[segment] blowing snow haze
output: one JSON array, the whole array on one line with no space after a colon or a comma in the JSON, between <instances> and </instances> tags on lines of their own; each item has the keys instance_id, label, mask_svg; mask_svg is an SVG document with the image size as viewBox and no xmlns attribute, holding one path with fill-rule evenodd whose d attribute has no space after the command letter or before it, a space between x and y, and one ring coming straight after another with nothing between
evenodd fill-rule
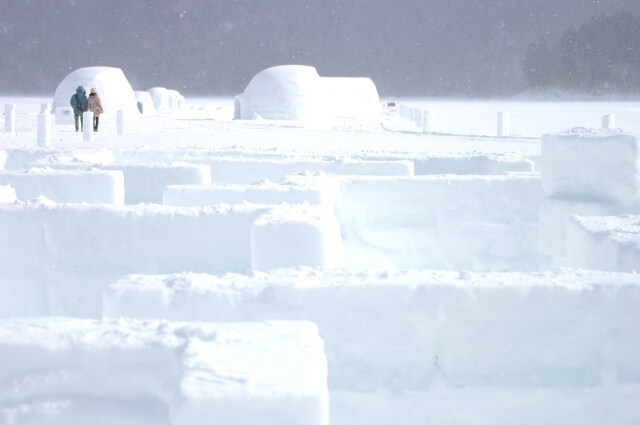
<instances>
[{"instance_id":1,"label":"blowing snow haze","mask_svg":"<svg viewBox=\"0 0 640 425\"><path fill-rule=\"evenodd\" d=\"M536 0L460 0L386 1L345 0L135 0L0 0L0 94L49 94L69 71L82 67L103 65L122 68L134 88L145 89L155 86L173 87L188 95L228 95L240 93L255 73L272 66L286 64L314 65L322 76L365 76L373 78L382 96L502 96L514 94L528 87L523 63L531 44L543 41L553 46L571 26L576 28L595 17L623 12L640 15L640 3L636 0ZM635 56L640 48L632 45Z\"/></svg>"}]
</instances>

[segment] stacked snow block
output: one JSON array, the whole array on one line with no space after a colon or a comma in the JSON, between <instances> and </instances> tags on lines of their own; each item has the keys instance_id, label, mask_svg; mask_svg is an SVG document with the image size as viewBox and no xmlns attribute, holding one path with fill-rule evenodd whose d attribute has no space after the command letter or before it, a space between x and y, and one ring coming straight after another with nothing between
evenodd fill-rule
<instances>
[{"instance_id":1,"label":"stacked snow block","mask_svg":"<svg viewBox=\"0 0 640 425\"><path fill-rule=\"evenodd\" d=\"M125 196L124 178L122 172L116 171L107 171L94 169L90 170L57 170L49 168L32 168L25 171L0 171L0 185L11 185L15 190L17 198L24 201L43 196L56 202L78 203L82 202L93 203L100 203L116 205L123 205Z\"/></svg>"},{"instance_id":2,"label":"stacked snow block","mask_svg":"<svg viewBox=\"0 0 640 425\"><path fill-rule=\"evenodd\" d=\"M338 185L336 181L325 176L319 176L311 178L292 176L277 184L267 180L259 183L248 185L215 184L209 185L174 185L166 187L163 196L163 204L177 206L202 206L220 203L235 204L246 202L260 204L301 203L305 202L315 205L321 205L328 209L333 208Z\"/></svg>"},{"instance_id":3,"label":"stacked snow block","mask_svg":"<svg viewBox=\"0 0 640 425\"><path fill-rule=\"evenodd\" d=\"M329 387L331 394L331 423L386 423L377 419L375 406L383 406L382 412L412 411L406 423L429 423L429 414L439 418L456 417L460 423L505 424L518 423L524 415L532 423L634 423L622 420L630 410L639 413L634 396L640 395L640 342L635 336L640 334L640 281L633 274L596 272L518 273L478 273L430 271L364 271L324 273L317 269L283 270L267 274L211 276L203 274L131 275L108 286L104 295L104 317L219 322L277 320L306 320L315 322L324 341L329 367ZM342 402L361 398L369 403L356 412L341 411ZM604 417L585 414L592 406L606 406L614 399L621 409L603 409ZM504 400L514 398L519 409L510 411L499 407ZM559 406L553 409L544 408L550 399ZM493 409L477 406L478 397ZM349 414L351 421L340 415Z\"/></svg>"},{"instance_id":4,"label":"stacked snow block","mask_svg":"<svg viewBox=\"0 0 640 425\"><path fill-rule=\"evenodd\" d=\"M549 196L540 205L539 247L542 253L552 255L559 264L575 265L571 262L566 263L568 257L576 258L576 253L572 254L567 238L567 227L571 216L605 216L640 213L640 144L635 136L612 131L591 131L583 129L576 129L563 133L544 136L542 140L541 171L544 189ZM578 261L584 266L589 266L585 261ZM572 247L579 250L583 247Z\"/></svg>"},{"instance_id":5,"label":"stacked snow block","mask_svg":"<svg viewBox=\"0 0 640 425\"><path fill-rule=\"evenodd\" d=\"M640 215L627 215L623 216L607 216L585 217L573 216L568 223L567 232L567 244L569 248L569 253L568 263L573 267L588 268L593 269L636 273L640 271Z\"/></svg>"},{"instance_id":6,"label":"stacked snow block","mask_svg":"<svg viewBox=\"0 0 640 425\"><path fill-rule=\"evenodd\" d=\"M269 211L257 218L251 228L251 261L252 269L264 271L274 269L301 266L307 266L325 269L342 267L344 263L344 250L341 234L340 225L337 221L333 212L321 207L306 204L294 205L285 204Z\"/></svg>"},{"instance_id":7,"label":"stacked snow block","mask_svg":"<svg viewBox=\"0 0 640 425\"><path fill-rule=\"evenodd\" d=\"M323 172L328 174L345 175L409 176L414 174L413 162L407 160L385 161L369 161L353 159L337 160L312 159L304 158L266 159L219 157L210 157L212 158L199 160L211 166L211 178L214 183L241 184L249 184L266 180L278 182L288 175L307 172Z\"/></svg>"},{"instance_id":8,"label":"stacked snow block","mask_svg":"<svg viewBox=\"0 0 640 425\"><path fill-rule=\"evenodd\" d=\"M7 159L7 152L5 151L0 151L0 170L4 170L5 168L6 163Z\"/></svg>"},{"instance_id":9,"label":"stacked snow block","mask_svg":"<svg viewBox=\"0 0 640 425\"><path fill-rule=\"evenodd\" d=\"M96 169L123 173L124 179L124 202L127 206L142 203L151 203L162 204L164 189L170 185L207 185L211 183L211 174L209 165L184 163L156 164L129 164L95 163L75 160L71 161L64 158L65 160L48 163L49 159L45 158L31 164L41 166L46 163L50 168L70 171L75 170L92 170ZM109 159L108 158L95 158L97 159Z\"/></svg>"},{"instance_id":10,"label":"stacked snow block","mask_svg":"<svg viewBox=\"0 0 640 425\"><path fill-rule=\"evenodd\" d=\"M345 251L345 265L350 268L369 268L384 265L395 268L464 269L491 271L538 270L540 257L537 240L539 203L544 196L539 175L532 173L516 173L502 176L461 176L457 175L398 177L378 177L356 176L339 178L341 185L336 200L336 214L342 228Z\"/></svg>"},{"instance_id":11,"label":"stacked snow block","mask_svg":"<svg viewBox=\"0 0 640 425\"><path fill-rule=\"evenodd\" d=\"M451 174L468 175L496 175L514 172L535 172L535 164L533 160L517 154L496 154L492 155L486 154L481 155L473 154L444 154L424 153L411 155L404 153L402 154L383 155L377 154L357 155L357 158L371 161L376 160L411 160L414 164L414 175L423 175Z\"/></svg>"},{"instance_id":12,"label":"stacked snow block","mask_svg":"<svg viewBox=\"0 0 640 425\"><path fill-rule=\"evenodd\" d=\"M247 272L251 267L252 250L250 245L252 224L270 208L263 206L251 205L219 206L204 208L178 208L159 205L117 206L90 204L57 204L42 198L31 202L8 205L0 204L0 316L34 314L46 315L50 314L93 317L101 313L101 293L107 283L124 274L190 271L215 273L234 272Z\"/></svg>"},{"instance_id":13,"label":"stacked snow block","mask_svg":"<svg viewBox=\"0 0 640 425\"><path fill-rule=\"evenodd\" d=\"M0 423L13 425L48 424L110 423L143 425L216 424L239 424L328 425L327 362L316 326L308 322L212 323L170 323L159 321L66 319L62 318L0 319L0 409Z\"/></svg>"},{"instance_id":14,"label":"stacked snow block","mask_svg":"<svg viewBox=\"0 0 640 425\"><path fill-rule=\"evenodd\" d=\"M124 173L125 185L125 204L130 205L141 203L151 203L162 204L164 191L167 186L192 184L197 185L207 185L211 183L211 172L208 165L183 163L173 163L169 164L156 164L152 165L140 164L116 165L103 165L98 168L109 170L118 170Z\"/></svg>"}]
</instances>

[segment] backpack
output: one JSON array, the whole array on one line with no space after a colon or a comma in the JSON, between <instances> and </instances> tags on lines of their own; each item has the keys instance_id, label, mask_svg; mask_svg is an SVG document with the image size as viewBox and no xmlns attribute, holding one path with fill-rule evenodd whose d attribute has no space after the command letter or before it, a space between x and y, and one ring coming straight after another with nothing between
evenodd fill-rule
<instances>
[{"instance_id":1,"label":"backpack","mask_svg":"<svg viewBox=\"0 0 640 425\"><path fill-rule=\"evenodd\" d=\"M84 112L87 110L87 106L89 105L81 103L79 98L78 97L76 93L77 104L77 108L82 112Z\"/></svg>"}]
</instances>

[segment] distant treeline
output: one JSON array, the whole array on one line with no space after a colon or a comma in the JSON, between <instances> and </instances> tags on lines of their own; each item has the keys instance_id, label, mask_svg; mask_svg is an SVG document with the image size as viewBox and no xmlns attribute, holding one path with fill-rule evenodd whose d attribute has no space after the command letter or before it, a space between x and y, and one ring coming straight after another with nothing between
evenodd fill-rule
<instances>
[{"instance_id":1,"label":"distant treeline","mask_svg":"<svg viewBox=\"0 0 640 425\"><path fill-rule=\"evenodd\" d=\"M582 51L585 40L596 40L598 32L611 32L609 46L634 48L639 37L631 37L624 25L635 25L635 20L627 22L618 14L613 29L604 17L589 22L592 16L628 11L640 14L640 0L546 0L526 1L504 0L400 0L392 1L356 0L0 0L0 95L14 93L52 94L57 85L70 71L87 66L111 66L122 68L135 89L143 90L156 86L174 88L187 95L230 95L240 93L256 73L271 66L287 64L313 65L322 76L364 76L372 78L383 97L410 96L506 96L517 93L533 85L544 87L562 82L569 88L596 87L606 77L610 87L623 90L635 84L631 77L617 77L601 72L588 77L583 73L591 73L590 55ZM544 37L552 48L538 42L527 52L527 46ZM570 24L580 29L561 36ZM610 73L623 72L617 64Z\"/></svg>"},{"instance_id":2,"label":"distant treeline","mask_svg":"<svg viewBox=\"0 0 640 425\"><path fill-rule=\"evenodd\" d=\"M529 45L524 62L524 72L530 88L541 90L558 89L575 92L596 94L613 93L640 93L640 17L623 12L608 16L602 15L585 22L576 29L572 26L564 32L559 41L550 48L545 40Z\"/></svg>"}]
</instances>

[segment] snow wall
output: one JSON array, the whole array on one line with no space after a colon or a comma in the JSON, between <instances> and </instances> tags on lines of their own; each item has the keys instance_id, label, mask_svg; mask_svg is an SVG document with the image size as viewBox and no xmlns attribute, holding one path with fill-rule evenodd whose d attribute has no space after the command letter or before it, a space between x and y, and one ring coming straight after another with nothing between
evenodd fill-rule
<instances>
[{"instance_id":1,"label":"snow wall","mask_svg":"<svg viewBox=\"0 0 640 425\"><path fill-rule=\"evenodd\" d=\"M539 233L540 251L552 255L557 264L573 267L585 267L603 270L633 272L640 270L640 229L637 216L640 212L640 142L635 135L626 134L619 130L593 130L577 128L562 133L544 136L542 140L541 167L543 186L549 196L541 203Z\"/></svg>"},{"instance_id":2,"label":"snow wall","mask_svg":"<svg viewBox=\"0 0 640 425\"><path fill-rule=\"evenodd\" d=\"M213 416L222 425L264 423L265 414L272 422L284 425L328 425L327 363L316 326L310 322L217 323L168 323L161 321L101 321L60 318L0 319L0 350L4 360L0 366L0 420L4 424L123 424L132 425L155 424L207 424Z\"/></svg>"},{"instance_id":3,"label":"snow wall","mask_svg":"<svg viewBox=\"0 0 640 425\"><path fill-rule=\"evenodd\" d=\"M53 111L58 107L70 107L70 97L75 94L77 86L83 86L88 96L92 87L96 88L100 97L105 113L115 115L116 111L123 110L127 114L138 116L139 112L136 97L130 84L121 69L109 67L87 67L73 71L63 79L56 89L53 100Z\"/></svg>"},{"instance_id":4,"label":"snow wall","mask_svg":"<svg viewBox=\"0 0 640 425\"><path fill-rule=\"evenodd\" d=\"M517 173L503 176L458 176L372 177L361 176L340 178L341 186L336 199L336 215L342 227L346 255L345 264L351 268L364 268L386 266L397 268L457 269L507 271L539 270L542 259L538 252L538 207L544 196L539 175L531 173Z\"/></svg>"},{"instance_id":5,"label":"snow wall","mask_svg":"<svg viewBox=\"0 0 640 425\"><path fill-rule=\"evenodd\" d=\"M329 387L331 394L331 423L387 424L390 418L402 418L405 423L451 423L445 418L456 417L456 423L504 424L519 423L524 415L530 423L571 423L596 424L612 421L631 425L640 412L632 401L640 392L640 366L636 360L640 353L638 303L640 299L640 281L632 274L578 272L536 273L468 273L407 270L328 273L302 269L263 274L214 276L193 274L155 276L133 275L108 286L104 298L104 315L108 318L132 317L148 319L163 318L172 321L201 321L224 322L271 320L310 320L318 325L329 363ZM499 407L507 400L511 408Z\"/></svg>"}]
</instances>

